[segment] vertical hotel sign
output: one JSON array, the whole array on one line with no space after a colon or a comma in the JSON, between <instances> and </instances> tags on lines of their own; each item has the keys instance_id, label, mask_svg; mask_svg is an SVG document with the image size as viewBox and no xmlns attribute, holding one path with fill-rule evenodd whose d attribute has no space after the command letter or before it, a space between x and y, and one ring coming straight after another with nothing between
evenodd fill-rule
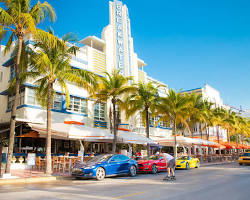
<instances>
[{"instance_id":1,"label":"vertical hotel sign","mask_svg":"<svg viewBox=\"0 0 250 200\"><path fill-rule=\"evenodd\" d=\"M125 75L124 64L124 39L123 22L123 17L122 6L123 6L121 1L114 0L115 8L115 25L116 43L116 47L117 65L117 69L124 75Z\"/></svg>"}]
</instances>

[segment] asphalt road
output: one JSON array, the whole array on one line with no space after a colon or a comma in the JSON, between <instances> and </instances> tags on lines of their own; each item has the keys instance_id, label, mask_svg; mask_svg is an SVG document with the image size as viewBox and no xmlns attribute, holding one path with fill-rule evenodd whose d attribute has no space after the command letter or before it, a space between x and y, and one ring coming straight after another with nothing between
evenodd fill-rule
<instances>
[{"instance_id":1,"label":"asphalt road","mask_svg":"<svg viewBox=\"0 0 250 200\"><path fill-rule=\"evenodd\" d=\"M69 180L57 181L52 183L42 184L12 185L8 185L0 186L0 199L3 200L22 200L26 199L47 200L67 200L72 199L91 200L112 200L116 199L127 200L190 200L194 200L198 199L207 200L250 200L250 166L240 166L236 163L231 164L217 165L202 167L198 169L184 170L177 170L176 176L177 180L174 182L167 182L162 180L166 173L161 173L156 175L148 174L141 174L133 178L131 177L118 177L108 178L101 182L93 180Z\"/></svg>"}]
</instances>

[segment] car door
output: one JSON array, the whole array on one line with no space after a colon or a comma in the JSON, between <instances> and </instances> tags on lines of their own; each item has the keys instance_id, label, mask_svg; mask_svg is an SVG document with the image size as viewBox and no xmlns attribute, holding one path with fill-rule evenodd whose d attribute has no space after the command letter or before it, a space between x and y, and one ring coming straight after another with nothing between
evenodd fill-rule
<instances>
[{"instance_id":1,"label":"car door","mask_svg":"<svg viewBox=\"0 0 250 200\"><path fill-rule=\"evenodd\" d=\"M128 157L124 155L119 155L120 168L118 169L118 173L128 173L130 168L129 159L130 161L129 157Z\"/></svg>"},{"instance_id":2,"label":"car door","mask_svg":"<svg viewBox=\"0 0 250 200\"><path fill-rule=\"evenodd\" d=\"M112 156L108 162L108 167L107 174L109 175L118 174L120 169L120 162L119 155L116 155Z\"/></svg>"},{"instance_id":3,"label":"car door","mask_svg":"<svg viewBox=\"0 0 250 200\"><path fill-rule=\"evenodd\" d=\"M191 157L189 157L189 164L190 168L194 168L195 166L195 159Z\"/></svg>"},{"instance_id":4,"label":"car door","mask_svg":"<svg viewBox=\"0 0 250 200\"><path fill-rule=\"evenodd\" d=\"M160 167L157 169L162 170L166 170L167 168L165 160L163 157L164 156L160 156L158 161L158 165L156 166Z\"/></svg>"}]
</instances>

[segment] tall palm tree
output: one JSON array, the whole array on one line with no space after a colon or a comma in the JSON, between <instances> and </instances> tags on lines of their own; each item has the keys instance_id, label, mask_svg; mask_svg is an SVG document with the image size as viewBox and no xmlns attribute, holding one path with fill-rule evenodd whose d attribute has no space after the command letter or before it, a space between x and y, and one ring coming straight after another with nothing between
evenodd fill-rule
<instances>
[{"instance_id":1,"label":"tall palm tree","mask_svg":"<svg viewBox=\"0 0 250 200\"><path fill-rule=\"evenodd\" d=\"M226 128L227 134L227 142L230 143L230 131L232 131L232 128L235 122L234 121L233 112L230 110L223 109L222 111L223 113L222 122L222 126L225 130Z\"/></svg>"},{"instance_id":2,"label":"tall palm tree","mask_svg":"<svg viewBox=\"0 0 250 200\"><path fill-rule=\"evenodd\" d=\"M199 130L200 132L201 133L203 132L201 130L201 123L204 122L203 109L203 101L202 96L201 94L197 94L194 92L190 94L184 94L185 98L189 99L190 105L188 111L189 111L188 115L189 117L188 121L187 121L190 128L191 133L191 137L193 138L195 130L199 131L198 130L198 129L195 129L196 126L197 128L199 124ZM192 146L193 148L193 143ZM202 134L201 135L202 138Z\"/></svg>"},{"instance_id":3,"label":"tall palm tree","mask_svg":"<svg viewBox=\"0 0 250 200\"><path fill-rule=\"evenodd\" d=\"M164 97L160 98L160 102L157 109L158 110L158 114L160 114L160 120L165 121L170 120L172 124L172 135L173 133L175 139L174 146L174 156L177 157L177 146L176 131L176 127L178 123L185 125L188 129L190 131L187 121L190 107L191 106L190 99L182 95L180 91L176 93L172 88L168 93L166 97Z\"/></svg>"},{"instance_id":4,"label":"tall palm tree","mask_svg":"<svg viewBox=\"0 0 250 200\"><path fill-rule=\"evenodd\" d=\"M198 122L200 122L202 115L201 111L202 109L203 103L202 96L201 94L197 94L194 92L190 94L184 94L185 98L189 99L190 103L189 110L189 118L188 122L192 135L191 135L193 138L193 134L195 130L195 126L196 127Z\"/></svg>"},{"instance_id":5,"label":"tall palm tree","mask_svg":"<svg viewBox=\"0 0 250 200\"><path fill-rule=\"evenodd\" d=\"M210 127L213 126L213 108L212 110L213 105L215 104L206 100L204 100L204 102L203 107L204 105L203 111L204 109L203 115L205 122L205 126L207 138L208 141L210 138ZM210 147L208 144L208 154L210 154Z\"/></svg>"},{"instance_id":6,"label":"tall palm tree","mask_svg":"<svg viewBox=\"0 0 250 200\"><path fill-rule=\"evenodd\" d=\"M4 31L4 29L1 25L0 28L0 54L1 52L2 48L1 50L2 38L3 40L6 36L6 32L7 33L5 29Z\"/></svg>"},{"instance_id":7,"label":"tall palm tree","mask_svg":"<svg viewBox=\"0 0 250 200\"><path fill-rule=\"evenodd\" d=\"M114 153L116 152L117 136L117 132L119 124L119 111L117 107L117 106L121 105L124 97L131 92L136 90L133 86L129 85L129 81L132 80L132 77L125 77L117 70L113 70L111 74L107 72L105 72L106 77L100 77L100 81L99 86L95 95L95 99L96 98L100 101L111 101L112 106L112 110L110 106L110 127L111 131L114 135L112 150L113 154Z\"/></svg>"},{"instance_id":8,"label":"tall palm tree","mask_svg":"<svg viewBox=\"0 0 250 200\"><path fill-rule=\"evenodd\" d=\"M142 114L143 120L146 127L146 135L148 139L150 136L149 130L150 124L149 120L150 114L150 113L154 113L154 112L159 101L158 87L160 87L160 84L155 87L153 82L143 83L141 82L134 86L136 90L130 95L129 95L125 101L125 105L126 115L127 119L132 116L136 113L141 112ZM150 154L150 144L147 144L147 151L148 157Z\"/></svg>"},{"instance_id":9,"label":"tall palm tree","mask_svg":"<svg viewBox=\"0 0 250 200\"><path fill-rule=\"evenodd\" d=\"M216 127L217 142L219 143L221 142L220 137L220 130L223 124L223 120L224 112L225 112L223 108L219 107L218 107L214 109L213 110L214 120L214 124ZM221 154L221 149L219 146L219 154Z\"/></svg>"},{"instance_id":10,"label":"tall palm tree","mask_svg":"<svg viewBox=\"0 0 250 200\"><path fill-rule=\"evenodd\" d=\"M14 136L16 117L16 109L19 97L20 79L19 75L20 71L19 67L20 63L22 44L23 44L24 36L28 34L36 35L36 25L44 21L47 16L48 15L51 20L55 20L55 13L51 5L47 2L41 3L39 1L31 8L31 0L0 0L3 6L4 7L0 7L0 26L2 31L6 31L11 33L8 41L4 51L6 54L11 48L12 44L14 40L17 40L18 48L17 54L15 62L15 77L16 81L15 92L15 96L13 104L11 113L10 126L10 130L9 145L8 156L6 166L6 173L10 173L10 166L13 152L14 140Z\"/></svg>"},{"instance_id":11,"label":"tall palm tree","mask_svg":"<svg viewBox=\"0 0 250 200\"><path fill-rule=\"evenodd\" d=\"M46 150L46 174L49 175L51 174L51 111L53 99L56 94L54 87L57 83L61 88L61 92L66 95L66 102L68 107L70 102L69 90L68 92L67 82L71 82L75 83L79 86L85 88L88 92L93 92L93 86L95 85L97 76L94 73L83 70L77 69L73 69L70 63L72 56L76 55L78 47L69 45L71 37L69 34L66 35L61 39L56 38L50 30L50 33L44 33L39 37L35 40L34 48L30 55L30 62L31 70L28 72L31 77L35 79L34 85L37 85L36 91L36 95L39 101L42 105L47 107L47 127ZM54 41L56 41L56 45L54 45Z\"/></svg>"}]
</instances>

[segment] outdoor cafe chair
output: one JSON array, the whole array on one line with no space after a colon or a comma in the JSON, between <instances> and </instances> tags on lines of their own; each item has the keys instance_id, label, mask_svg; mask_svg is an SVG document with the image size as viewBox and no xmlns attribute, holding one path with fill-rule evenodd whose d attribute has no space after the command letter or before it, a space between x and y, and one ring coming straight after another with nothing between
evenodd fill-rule
<instances>
[{"instance_id":1,"label":"outdoor cafe chair","mask_svg":"<svg viewBox=\"0 0 250 200\"><path fill-rule=\"evenodd\" d=\"M46 163L45 159L42 159L39 155L37 158L36 156L36 161L35 165L38 170L40 171L41 169L45 169L45 163L46 165L45 161Z\"/></svg>"},{"instance_id":2,"label":"outdoor cafe chair","mask_svg":"<svg viewBox=\"0 0 250 200\"><path fill-rule=\"evenodd\" d=\"M58 171L59 165L59 161L57 156L52 156L52 170L56 172Z\"/></svg>"}]
</instances>

